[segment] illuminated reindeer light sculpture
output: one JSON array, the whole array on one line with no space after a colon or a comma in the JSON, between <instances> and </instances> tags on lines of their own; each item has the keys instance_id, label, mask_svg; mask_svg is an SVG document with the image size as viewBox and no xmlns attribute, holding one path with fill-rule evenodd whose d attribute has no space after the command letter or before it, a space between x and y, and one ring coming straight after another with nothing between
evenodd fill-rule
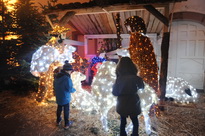
<instances>
[{"instance_id":1,"label":"illuminated reindeer light sculpture","mask_svg":"<svg viewBox=\"0 0 205 136\"><path fill-rule=\"evenodd\" d=\"M101 115L101 119L103 128L106 132L107 131L109 130L107 124L107 116L108 112L112 107L116 105L116 98L114 97L113 96L111 92L112 92L112 87L114 83L116 78L115 74L115 70L116 66L115 62L108 61L104 61L99 68L96 75L94 77L93 81L91 85L92 89L92 94L96 102L99 107L99 111Z\"/></svg>"},{"instance_id":2,"label":"illuminated reindeer light sculpture","mask_svg":"<svg viewBox=\"0 0 205 136\"><path fill-rule=\"evenodd\" d=\"M84 81L86 78L86 76L80 72L76 71L75 71L71 74L71 78L73 82L74 87L77 91L74 93L72 93L72 103L77 109L88 112L92 112L94 110L98 110L98 104L97 106L96 102L91 93L82 88L81 80L82 81Z\"/></svg>"},{"instance_id":3,"label":"illuminated reindeer light sculpture","mask_svg":"<svg viewBox=\"0 0 205 136\"><path fill-rule=\"evenodd\" d=\"M97 73L92 83L92 92L99 107L99 110L101 115L101 119L104 130L108 131L109 130L107 122L107 115L110 109L114 106L116 106L116 96L115 98L112 94L112 87L116 79L115 73L116 65L114 62L108 61L106 61L102 63L102 64L99 68ZM149 134L151 133L151 127L150 123L149 110L152 104L157 104L158 100L157 96L154 90L147 84L145 84L145 86L144 90L139 90L138 93L141 100L142 114L144 117L145 124L146 128L146 133ZM131 124L127 126L127 131L130 131L130 129L132 126L132 124Z\"/></svg>"},{"instance_id":4,"label":"illuminated reindeer light sculpture","mask_svg":"<svg viewBox=\"0 0 205 136\"><path fill-rule=\"evenodd\" d=\"M93 81L91 85L92 88L91 93L88 92L82 88L81 81L85 80L85 75L79 72L73 72L71 75L72 80L75 88L77 89L76 93L72 94L73 98L73 102L74 106L81 110L91 112L93 109L98 111L96 112L101 115L100 121L101 120L103 128L105 131L109 131L107 116L109 111L112 107L116 106L116 99L117 98L112 95L112 87L116 79L115 71L116 67L116 66L115 62L109 61L104 61L99 67L98 71L94 77ZM154 91L149 85L145 84L145 89L143 90L139 90L138 93L140 97L141 100L142 114L144 118L146 129L147 134L151 133L151 128L149 115L149 110L151 106L153 103L157 103L157 96ZM132 127L132 123L130 123L127 128L127 132L128 130L129 132Z\"/></svg>"},{"instance_id":5,"label":"illuminated reindeer light sculpture","mask_svg":"<svg viewBox=\"0 0 205 136\"><path fill-rule=\"evenodd\" d=\"M52 37L49 42L45 45L42 46L33 54L30 69L30 71L34 76L39 77L39 85L38 92L36 96L36 100L39 102L41 102L46 98L52 98L53 96L53 79L54 73L53 73L55 69L63 64L65 60L69 60L67 61L72 62L75 60L72 58L72 54L76 49L76 48L70 45L65 44L62 42L63 43L58 43L58 39L56 37Z\"/></svg>"}]
</instances>

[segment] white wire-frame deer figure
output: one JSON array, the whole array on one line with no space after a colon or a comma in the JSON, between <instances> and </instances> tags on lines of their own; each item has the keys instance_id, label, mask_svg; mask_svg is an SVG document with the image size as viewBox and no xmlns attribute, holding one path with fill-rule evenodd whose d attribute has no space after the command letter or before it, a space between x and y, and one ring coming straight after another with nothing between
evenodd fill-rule
<instances>
[{"instance_id":1,"label":"white wire-frame deer figure","mask_svg":"<svg viewBox=\"0 0 205 136\"><path fill-rule=\"evenodd\" d=\"M36 98L36 99L38 102L42 102L45 98L49 97L49 98L53 97L53 72L57 67L62 66L65 60L69 60L67 61L72 62L75 60L72 58L72 54L76 49L76 48L70 45L64 44L64 42L60 43L58 43L58 39L54 37L52 37L46 45L42 45L32 56L31 66L30 67L30 71L34 76L39 77L40 77L39 81L39 85L38 92Z\"/></svg>"},{"instance_id":2,"label":"white wire-frame deer figure","mask_svg":"<svg viewBox=\"0 0 205 136\"><path fill-rule=\"evenodd\" d=\"M97 74L94 76L93 81L91 85L92 89L91 91L91 95L86 95L87 92L86 91L82 89L81 84L80 78L73 78L73 82L75 87L82 91L82 93L86 94L80 96L86 96L86 102L89 103L87 100L90 99L94 100L92 102L96 103L96 105L95 106L90 103L91 104L87 104L92 106L91 110L94 107L98 112L101 116L100 120L101 120L103 128L107 133L109 131L108 122L108 118L107 118L109 110L113 107L116 106L116 99L117 98L112 95L112 87L116 79L115 70L116 66L115 62L110 61L106 61L101 64L101 65L98 70ZM146 127L145 129L147 134L150 134L151 132L150 118L148 114L149 114L149 110L151 106L153 103L157 103L158 99L157 96L154 91L149 85L145 84L145 89L143 90L139 90L138 94L139 94L141 100L142 114L140 114L144 116L145 125ZM131 122L125 130L130 131L132 127L132 123ZM84 103L82 98L78 97L77 99L79 99L82 101L79 103ZM81 109L87 109L86 107L81 105Z\"/></svg>"},{"instance_id":3,"label":"white wire-frame deer figure","mask_svg":"<svg viewBox=\"0 0 205 136\"><path fill-rule=\"evenodd\" d=\"M193 102L193 103L197 102L198 96L198 95L195 88L186 81L184 79L177 77L167 77L166 90L166 97L169 98L173 98L174 100L174 102L185 104L185 103L189 104L187 103Z\"/></svg>"},{"instance_id":4,"label":"white wire-frame deer figure","mask_svg":"<svg viewBox=\"0 0 205 136\"><path fill-rule=\"evenodd\" d=\"M82 88L82 84L81 81L84 81L86 78L86 76L80 72L76 71L73 71L71 75L71 80L72 78L74 88L78 91L74 92L76 93L72 93L72 105L76 107L77 109L87 112L92 112L94 110L98 111L98 105L97 105L95 100L92 95L89 91Z\"/></svg>"},{"instance_id":5,"label":"white wire-frame deer figure","mask_svg":"<svg viewBox=\"0 0 205 136\"><path fill-rule=\"evenodd\" d=\"M107 122L107 115L109 110L114 106L116 106L116 96L115 98L112 94L112 87L116 79L115 73L116 65L114 62L108 61L104 61L106 62L103 62L101 66L100 66L96 75L94 78L92 85L92 92L96 95L100 96L103 98L98 98L98 100L97 100L100 106L104 108L101 109L101 115L102 113L101 119L103 126L103 128L107 131L109 130ZM139 90L138 93L141 102L142 114L144 116L145 126L146 133L149 134L151 133L151 123L149 115L149 111L151 106L155 103L156 105L158 102L158 98L154 90L147 84L145 84L145 88L143 90ZM132 124L131 124L127 126L127 131L130 131ZM99 103L99 101L100 100L103 102ZM107 101L109 102L104 102Z\"/></svg>"},{"instance_id":6,"label":"white wire-frame deer figure","mask_svg":"<svg viewBox=\"0 0 205 136\"><path fill-rule=\"evenodd\" d=\"M104 61L100 66L95 76L94 77L91 85L92 91L91 91L97 104L99 107L99 111L101 115L101 119L102 125L104 130L107 131L109 130L108 125L107 116L109 111L112 107L116 105L116 99L112 94L112 87L116 79L115 71L116 65L116 63L111 61Z\"/></svg>"}]
</instances>

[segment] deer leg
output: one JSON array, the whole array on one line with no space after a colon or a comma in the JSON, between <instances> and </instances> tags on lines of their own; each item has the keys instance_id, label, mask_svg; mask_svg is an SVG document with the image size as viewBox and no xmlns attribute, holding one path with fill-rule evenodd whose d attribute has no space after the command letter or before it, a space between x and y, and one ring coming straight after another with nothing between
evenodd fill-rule
<instances>
[{"instance_id":1,"label":"deer leg","mask_svg":"<svg viewBox=\"0 0 205 136\"><path fill-rule=\"evenodd\" d=\"M145 130L147 135L149 135L151 132L151 122L150 118L148 114L148 112L143 111L144 120L145 124Z\"/></svg>"},{"instance_id":2,"label":"deer leg","mask_svg":"<svg viewBox=\"0 0 205 136\"><path fill-rule=\"evenodd\" d=\"M101 118L102 126L105 131L108 132L109 128L108 129L108 124L107 117L108 111L104 111L103 113L102 111Z\"/></svg>"},{"instance_id":3,"label":"deer leg","mask_svg":"<svg viewBox=\"0 0 205 136\"><path fill-rule=\"evenodd\" d=\"M127 134L132 131L133 127L133 125L131 121L128 126L127 125L126 130Z\"/></svg>"}]
</instances>

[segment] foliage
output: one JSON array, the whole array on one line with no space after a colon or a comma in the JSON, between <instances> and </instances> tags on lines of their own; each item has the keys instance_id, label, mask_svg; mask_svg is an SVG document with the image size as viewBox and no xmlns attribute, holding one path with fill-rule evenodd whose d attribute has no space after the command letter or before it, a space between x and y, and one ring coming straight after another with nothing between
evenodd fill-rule
<instances>
[{"instance_id":1,"label":"foliage","mask_svg":"<svg viewBox=\"0 0 205 136\"><path fill-rule=\"evenodd\" d=\"M30 1L32 0L20 0L16 6L17 6L16 14L17 18L18 29L18 33L20 36L21 44L22 44L19 49L18 59L25 59L28 61L30 61L32 53L36 48L37 47L42 45L46 43L48 39L47 38L45 32L47 32L49 28L48 29L48 24L47 24L43 15L39 13L37 7L33 6L33 3Z\"/></svg>"},{"instance_id":2,"label":"foliage","mask_svg":"<svg viewBox=\"0 0 205 136\"><path fill-rule=\"evenodd\" d=\"M10 36L15 34L16 29L15 25L16 21L16 19L14 15L11 11L8 11L7 7L6 7L4 2L0 2L0 28L1 26L0 33L0 39L1 45L3 45L5 40L6 40L7 36Z\"/></svg>"},{"instance_id":3,"label":"foliage","mask_svg":"<svg viewBox=\"0 0 205 136\"><path fill-rule=\"evenodd\" d=\"M38 79L32 76L30 72L30 62L33 54L38 47L45 44L48 40L47 32L48 32L50 28L48 23L46 21L44 16L39 12L37 6L36 8L30 0L19 0L15 5L15 10L13 10L9 20L14 23L10 25L3 25L7 24L8 20L6 20L6 16L2 18L2 22L6 22L2 25L2 30L5 30L1 34L5 34L5 31L7 31L11 33L15 33L19 37L17 39L7 40L3 40L0 50L2 54L0 55L2 67L1 73L1 77L9 81L5 83L5 81L1 83L5 87L14 88L20 90L26 91L30 89L37 89L36 85ZM6 10L1 14L8 13ZM3 35L0 35L0 39L2 39ZM10 83L12 85L6 85Z\"/></svg>"},{"instance_id":4,"label":"foliage","mask_svg":"<svg viewBox=\"0 0 205 136\"><path fill-rule=\"evenodd\" d=\"M11 37L16 34L16 19L13 13L7 9L7 8L4 2L0 2L0 34L0 62L1 68L5 68L7 67L6 63L7 64L6 60L10 58L10 55L8 49L12 47L12 45L17 43L17 40L14 39L8 40L10 35L10 37Z\"/></svg>"}]
</instances>

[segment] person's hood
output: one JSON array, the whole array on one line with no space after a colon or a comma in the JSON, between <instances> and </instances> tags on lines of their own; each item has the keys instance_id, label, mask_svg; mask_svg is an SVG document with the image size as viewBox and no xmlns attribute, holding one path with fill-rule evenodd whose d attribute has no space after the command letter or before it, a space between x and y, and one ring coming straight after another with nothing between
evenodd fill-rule
<instances>
[{"instance_id":1,"label":"person's hood","mask_svg":"<svg viewBox=\"0 0 205 136\"><path fill-rule=\"evenodd\" d=\"M67 77L70 77L70 75L64 71L62 70L61 72L57 74L55 78L55 82L58 83L65 81L69 78Z\"/></svg>"},{"instance_id":2,"label":"person's hood","mask_svg":"<svg viewBox=\"0 0 205 136\"><path fill-rule=\"evenodd\" d=\"M56 77L55 82L55 83L60 84L64 82L68 79L68 77L62 74L60 74L59 77Z\"/></svg>"},{"instance_id":3,"label":"person's hood","mask_svg":"<svg viewBox=\"0 0 205 136\"><path fill-rule=\"evenodd\" d=\"M61 70L61 72L57 74L56 78L58 79L59 78L63 77L64 75L70 77L70 74L65 72L64 70Z\"/></svg>"}]
</instances>

